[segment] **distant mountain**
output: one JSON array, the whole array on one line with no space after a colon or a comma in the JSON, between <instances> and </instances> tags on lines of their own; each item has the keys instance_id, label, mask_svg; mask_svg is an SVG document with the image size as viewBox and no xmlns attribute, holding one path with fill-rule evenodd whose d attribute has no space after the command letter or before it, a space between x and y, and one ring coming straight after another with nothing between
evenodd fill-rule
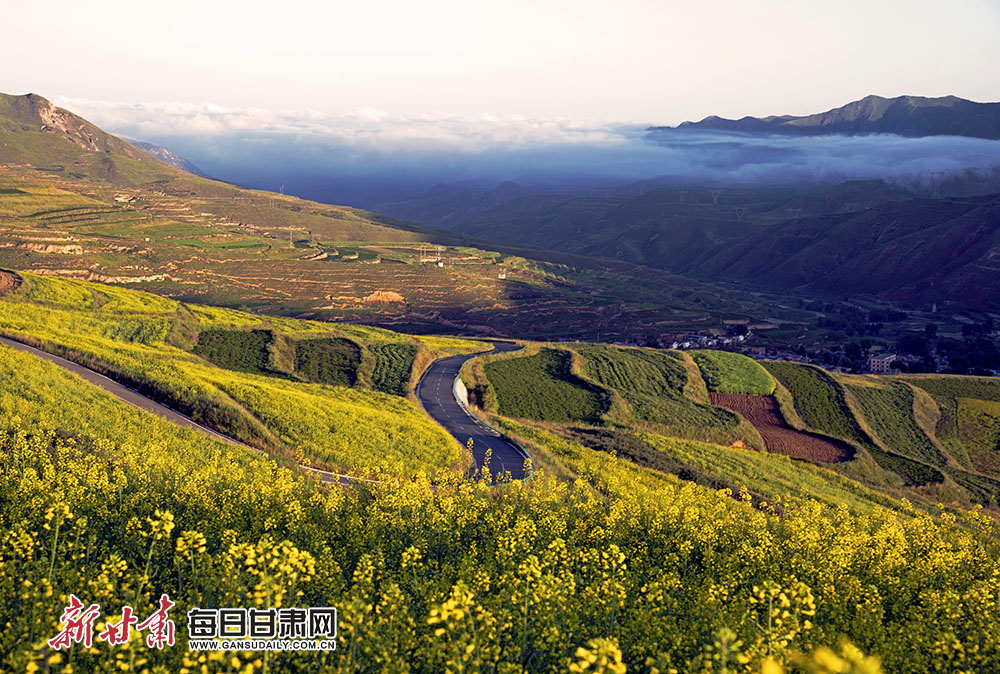
<instances>
[{"instance_id":1,"label":"distant mountain","mask_svg":"<svg viewBox=\"0 0 1000 674\"><path fill-rule=\"evenodd\" d=\"M729 131L781 133L809 135L830 134L860 134L883 133L914 137L941 135L965 136L1000 140L1000 103L980 103L952 96L933 98L910 96L890 98L871 95L862 99L825 112L806 116L792 116L788 115L734 119L710 116L698 122L684 122L675 128ZM675 127L651 127L652 133Z\"/></svg>"},{"instance_id":2,"label":"distant mountain","mask_svg":"<svg viewBox=\"0 0 1000 674\"><path fill-rule=\"evenodd\" d=\"M904 303L925 304L950 301L963 306L1000 309L1000 198L1000 173L983 174L954 175L936 186L916 184L910 186L875 180L808 186L767 186L748 188L662 187L637 196L622 194L596 196L529 194L507 200L493 208L444 223L453 229L476 238L547 248L554 251L630 262L708 281L731 281L750 288L832 297L867 295ZM445 210L445 189L440 189L438 206Z\"/></svg>"},{"instance_id":3,"label":"distant mountain","mask_svg":"<svg viewBox=\"0 0 1000 674\"><path fill-rule=\"evenodd\" d=\"M450 211L442 188L435 206L454 215L446 220L424 220L481 239L535 246L568 253L616 259L663 269L688 269L694 259L716 251L717 247L792 218L850 211L914 197L906 189L880 181L854 181L837 185L735 187L725 188L663 186L634 196L626 190L606 195L530 194L507 199L497 206L474 213ZM402 203L394 216L420 220L430 214L428 208L405 210Z\"/></svg>"},{"instance_id":4,"label":"distant mountain","mask_svg":"<svg viewBox=\"0 0 1000 674\"><path fill-rule=\"evenodd\" d=\"M127 139L129 143L154 156L169 165L196 175L207 177L207 175L195 165L186 159L176 154L167 148L159 145L143 141Z\"/></svg>"}]
</instances>

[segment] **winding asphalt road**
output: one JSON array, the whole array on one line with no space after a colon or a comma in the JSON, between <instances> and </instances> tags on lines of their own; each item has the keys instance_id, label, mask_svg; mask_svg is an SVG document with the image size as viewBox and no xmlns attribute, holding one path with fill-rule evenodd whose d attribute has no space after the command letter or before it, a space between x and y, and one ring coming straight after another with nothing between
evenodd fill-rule
<instances>
[{"instance_id":1,"label":"winding asphalt road","mask_svg":"<svg viewBox=\"0 0 1000 674\"><path fill-rule=\"evenodd\" d=\"M471 437L473 441L472 452L477 468L482 468L488 448L492 451L489 470L495 480L508 471L513 479L524 479L524 462L527 456L522 450L480 423L456 400L453 390L454 381L463 364L469 360L483 354L472 354L449 357L434 361L426 371L418 384L416 394L423 408L464 446ZM519 350L520 345L500 342L493 342L495 352L507 352Z\"/></svg>"}]
</instances>

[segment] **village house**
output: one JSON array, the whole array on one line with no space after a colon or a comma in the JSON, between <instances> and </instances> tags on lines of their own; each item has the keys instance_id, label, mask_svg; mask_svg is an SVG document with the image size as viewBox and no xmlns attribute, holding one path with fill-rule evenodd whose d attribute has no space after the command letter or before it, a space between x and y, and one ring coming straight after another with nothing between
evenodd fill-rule
<instances>
[{"instance_id":1,"label":"village house","mask_svg":"<svg viewBox=\"0 0 1000 674\"><path fill-rule=\"evenodd\" d=\"M870 357L868 361L868 369L870 373L882 374L890 372L892 363L896 360L896 354L882 354Z\"/></svg>"}]
</instances>

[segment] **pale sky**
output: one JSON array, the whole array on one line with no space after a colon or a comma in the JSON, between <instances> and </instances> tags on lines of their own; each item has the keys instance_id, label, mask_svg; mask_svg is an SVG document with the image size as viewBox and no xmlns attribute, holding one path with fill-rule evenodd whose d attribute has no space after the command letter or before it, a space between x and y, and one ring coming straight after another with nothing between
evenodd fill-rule
<instances>
[{"instance_id":1,"label":"pale sky","mask_svg":"<svg viewBox=\"0 0 1000 674\"><path fill-rule=\"evenodd\" d=\"M681 2L638 0L527 0L266 2L51 0L44 3L4 2L4 39L0 43L0 92L126 104L212 104L226 108L309 111L332 116L365 110L394 116L423 114L490 115L670 124L711 115L812 114L870 94L956 95L982 101L1000 100L1000 0L685 0Z\"/></svg>"}]
</instances>

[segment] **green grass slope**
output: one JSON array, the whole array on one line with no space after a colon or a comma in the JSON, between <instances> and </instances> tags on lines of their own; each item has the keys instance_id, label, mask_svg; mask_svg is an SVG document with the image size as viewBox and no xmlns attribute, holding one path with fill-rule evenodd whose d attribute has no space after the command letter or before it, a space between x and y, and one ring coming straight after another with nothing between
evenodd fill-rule
<instances>
[{"instance_id":1,"label":"green grass slope","mask_svg":"<svg viewBox=\"0 0 1000 674\"><path fill-rule=\"evenodd\" d=\"M1000 425L1000 410L996 409L1000 401L1000 381L993 378L962 376L932 375L914 375L899 378L928 393L938 405L940 413L935 429L938 439L964 468L985 474L1000 479L1000 446L997 442L996 430Z\"/></svg>"},{"instance_id":2,"label":"green grass slope","mask_svg":"<svg viewBox=\"0 0 1000 674\"><path fill-rule=\"evenodd\" d=\"M939 484L945 480L942 472L931 466L900 453L909 450L905 447L887 451L877 446L859 424L839 383L827 373L815 367L785 362L766 361L763 365L790 393L794 401L795 410L804 423L811 428L844 440L865 449L880 466L901 476L910 484L917 486Z\"/></svg>"},{"instance_id":3,"label":"green grass slope","mask_svg":"<svg viewBox=\"0 0 1000 674\"><path fill-rule=\"evenodd\" d=\"M775 389L775 382L769 373L757 362L743 355L729 352L710 350L697 350L690 353L699 367L709 390L713 392L725 393L761 395L771 395Z\"/></svg>"},{"instance_id":4,"label":"green grass slope","mask_svg":"<svg viewBox=\"0 0 1000 674\"><path fill-rule=\"evenodd\" d=\"M658 431L667 435L720 442L726 444L739 440L748 445L759 445L760 441L751 430L746 428L737 415L727 410L694 401L685 393L691 380L681 353L646 349L628 348L600 345L572 345L572 349L582 356L586 375L604 387L617 391L627 404L628 411L619 422L628 425L654 425Z\"/></svg>"},{"instance_id":5,"label":"green grass slope","mask_svg":"<svg viewBox=\"0 0 1000 674\"><path fill-rule=\"evenodd\" d=\"M571 353L555 349L544 349L537 354L493 361L485 364L484 370L495 392L499 412L505 416L543 421L566 422L578 421L599 423L602 416L609 408L609 397L605 391L583 380L571 371Z\"/></svg>"},{"instance_id":6,"label":"green grass slope","mask_svg":"<svg viewBox=\"0 0 1000 674\"><path fill-rule=\"evenodd\" d=\"M868 426L885 447L939 468L947 465L946 457L934 445L914 419L914 398L911 388L899 382L880 383L859 378L852 377L846 387L858 404Z\"/></svg>"}]
</instances>

